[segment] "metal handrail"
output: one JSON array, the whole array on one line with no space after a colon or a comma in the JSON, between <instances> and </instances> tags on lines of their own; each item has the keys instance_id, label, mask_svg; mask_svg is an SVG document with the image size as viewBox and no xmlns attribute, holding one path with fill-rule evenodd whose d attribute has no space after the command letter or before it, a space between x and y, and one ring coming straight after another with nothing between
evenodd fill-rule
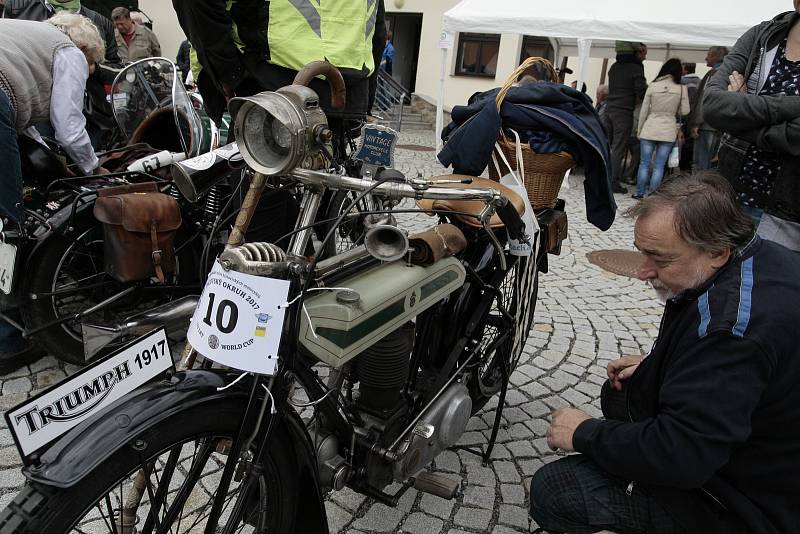
<instances>
[{"instance_id":1,"label":"metal handrail","mask_svg":"<svg viewBox=\"0 0 800 534\"><path fill-rule=\"evenodd\" d=\"M384 71L379 71L377 82L377 86L373 108L377 108L379 114L379 118L386 122L400 132L402 127L403 111L405 100L409 93L403 86Z\"/></svg>"}]
</instances>

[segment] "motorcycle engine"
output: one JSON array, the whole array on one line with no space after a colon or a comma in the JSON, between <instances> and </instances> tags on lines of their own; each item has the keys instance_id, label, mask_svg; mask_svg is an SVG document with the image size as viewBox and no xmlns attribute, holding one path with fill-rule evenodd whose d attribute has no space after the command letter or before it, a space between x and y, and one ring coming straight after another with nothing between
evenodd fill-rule
<instances>
[{"instance_id":1,"label":"motorcycle engine","mask_svg":"<svg viewBox=\"0 0 800 534\"><path fill-rule=\"evenodd\" d=\"M394 466L394 477L396 481L403 481L416 474L432 461L439 453L455 444L464 432L470 417L472 405L472 401L467 388L463 383L453 382L443 393L429 409L400 447L401 458Z\"/></svg>"}]
</instances>

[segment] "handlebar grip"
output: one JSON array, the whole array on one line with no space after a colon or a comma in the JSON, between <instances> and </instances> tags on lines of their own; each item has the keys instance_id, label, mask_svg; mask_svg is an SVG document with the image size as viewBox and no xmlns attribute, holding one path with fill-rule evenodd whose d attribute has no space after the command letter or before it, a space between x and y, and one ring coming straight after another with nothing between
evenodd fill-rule
<instances>
[{"instance_id":1,"label":"handlebar grip","mask_svg":"<svg viewBox=\"0 0 800 534\"><path fill-rule=\"evenodd\" d=\"M509 235L512 239L521 240L525 237L525 224L521 218L520 215L510 201L506 201L505 205L498 206L496 210L498 215L504 224L507 230Z\"/></svg>"},{"instance_id":2,"label":"handlebar grip","mask_svg":"<svg viewBox=\"0 0 800 534\"><path fill-rule=\"evenodd\" d=\"M525 224L514 206L511 202L506 201L506 203L497 207L497 214L506 226L509 236L513 239L522 240L525 236Z\"/></svg>"}]
</instances>

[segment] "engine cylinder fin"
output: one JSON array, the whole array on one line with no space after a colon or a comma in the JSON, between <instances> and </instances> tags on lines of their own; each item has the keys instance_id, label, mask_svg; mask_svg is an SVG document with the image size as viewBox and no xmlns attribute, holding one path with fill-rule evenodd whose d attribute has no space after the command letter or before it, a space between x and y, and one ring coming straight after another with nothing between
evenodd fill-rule
<instances>
[{"instance_id":1,"label":"engine cylinder fin","mask_svg":"<svg viewBox=\"0 0 800 534\"><path fill-rule=\"evenodd\" d=\"M395 407L400 397L401 390L407 380L409 369L409 360L414 341L414 324L409 322L383 338L360 354L356 361L356 373L360 383L359 389L360 395L359 403L372 409L387 410Z\"/></svg>"}]
</instances>

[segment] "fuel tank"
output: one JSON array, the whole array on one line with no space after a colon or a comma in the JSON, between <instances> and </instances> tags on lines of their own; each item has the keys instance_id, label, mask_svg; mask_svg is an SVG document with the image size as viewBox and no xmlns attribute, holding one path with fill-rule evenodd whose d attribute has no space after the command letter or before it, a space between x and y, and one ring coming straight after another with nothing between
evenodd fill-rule
<instances>
[{"instance_id":1,"label":"fuel tank","mask_svg":"<svg viewBox=\"0 0 800 534\"><path fill-rule=\"evenodd\" d=\"M337 285L345 289L315 294L304 301L308 316L303 314L300 331L300 341L304 348L321 361L337 369L368 347L463 285L465 278L465 269L459 260L450 256L428 267L406 265L402 260L383 264L345 280Z\"/></svg>"}]
</instances>

